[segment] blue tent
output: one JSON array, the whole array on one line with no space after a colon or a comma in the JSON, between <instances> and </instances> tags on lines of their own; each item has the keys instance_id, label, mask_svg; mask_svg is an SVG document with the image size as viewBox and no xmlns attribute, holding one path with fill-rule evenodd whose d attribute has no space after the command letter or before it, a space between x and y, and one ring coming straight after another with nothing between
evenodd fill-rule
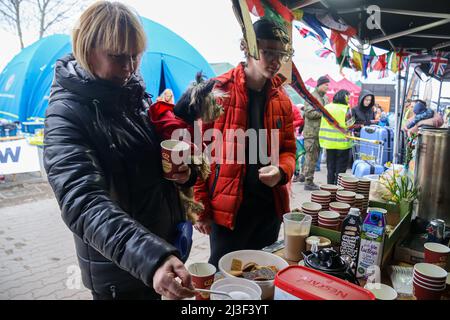
<instances>
[{"instance_id":1,"label":"blue tent","mask_svg":"<svg viewBox=\"0 0 450 320\"><path fill-rule=\"evenodd\" d=\"M36 87L40 84L39 81L46 77L52 78L53 72L52 66L58 57L55 53L61 53L63 55L71 50L70 45L66 46L70 42L70 38L65 35L55 35L44 38L25 48L11 60L0 75L0 118L4 118L10 120L16 120L25 121L30 113L30 102L43 99L44 95L42 91L36 97L31 94L38 94ZM44 92L48 95L49 87L46 87Z\"/></svg>"},{"instance_id":2,"label":"blue tent","mask_svg":"<svg viewBox=\"0 0 450 320\"><path fill-rule=\"evenodd\" d=\"M11 120L25 121L33 118L38 119L44 117L48 101L55 63L58 58L62 57L71 51L70 37L66 35L52 35L36 42L23 50L12 59L0 75L0 118ZM140 71L147 85L147 91L155 97L159 95L166 87L173 90L175 99L179 98L183 92L194 78L197 72L201 71L208 77L214 77L214 72L205 59L188 43L176 34L159 24L147 19L141 18L148 40L148 47L143 56Z\"/></svg>"}]
</instances>

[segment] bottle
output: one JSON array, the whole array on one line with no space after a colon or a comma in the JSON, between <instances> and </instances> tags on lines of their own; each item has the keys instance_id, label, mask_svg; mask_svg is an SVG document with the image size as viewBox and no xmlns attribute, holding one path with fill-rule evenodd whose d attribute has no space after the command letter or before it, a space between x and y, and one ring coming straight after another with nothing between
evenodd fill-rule
<instances>
[{"instance_id":1,"label":"bottle","mask_svg":"<svg viewBox=\"0 0 450 320\"><path fill-rule=\"evenodd\" d=\"M362 226L361 239L357 268L357 278L368 278L368 269L378 269L382 261L383 247L384 243L386 223L384 213L373 210L368 213Z\"/></svg>"},{"instance_id":2,"label":"bottle","mask_svg":"<svg viewBox=\"0 0 450 320\"><path fill-rule=\"evenodd\" d=\"M352 260L353 264L356 265L360 246L360 242L361 226L362 223L360 215L360 210L357 208L351 208L348 214L342 223L341 232L340 255L343 256L349 256Z\"/></svg>"}]
</instances>

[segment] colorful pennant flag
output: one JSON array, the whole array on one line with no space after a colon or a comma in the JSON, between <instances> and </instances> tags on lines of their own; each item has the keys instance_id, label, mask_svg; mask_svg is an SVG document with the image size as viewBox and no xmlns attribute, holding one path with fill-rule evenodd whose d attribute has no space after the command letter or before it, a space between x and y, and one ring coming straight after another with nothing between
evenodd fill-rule
<instances>
[{"instance_id":1,"label":"colorful pennant flag","mask_svg":"<svg viewBox=\"0 0 450 320\"><path fill-rule=\"evenodd\" d=\"M352 50L352 58L350 61L351 66L352 64L352 68L358 71L361 71L362 69L362 54L356 51Z\"/></svg>"},{"instance_id":2,"label":"colorful pennant flag","mask_svg":"<svg viewBox=\"0 0 450 320\"><path fill-rule=\"evenodd\" d=\"M376 60L375 58L374 61L372 64L373 71L374 70L381 71L387 69L387 63L386 58L387 60L387 54L383 54L383 55L378 56Z\"/></svg>"},{"instance_id":3,"label":"colorful pennant flag","mask_svg":"<svg viewBox=\"0 0 450 320\"><path fill-rule=\"evenodd\" d=\"M446 67L448 63L448 59L442 57L442 52L437 52L435 56L431 59L431 63L429 73L437 76L440 77L444 74Z\"/></svg>"},{"instance_id":4,"label":"colorful pennant flag","mask_svg":"<svg viewBox=\"0 0 450 320\"><path fill-rule=\"evenodd\" d=\"M331 30L331 36L330 41L332 48L336 55L336 57L340 57L343 51L347 45L347 41L349 40L344 39L340 33L334 30Z\"/></svg>"},{"instance_id":5,"label":"colorful pennant flag","mask_svg":"<svg viewBox=\"0 0 450 320\"><path fill-rule=\"evenodd\" d=\"M372 62L373 57L369 55L363 55L362 72L363 75L366 79L368 75L367 72L367 71L371 65L371 60Z\"/></svg>"},{"instance_id":6,"label":"colorful pennant flag","mask_svg":"<svg viewBox=\"0 0 450 320\"><path fill-rule=\"evenodd\" d=\"M393 54L389 56L391 57L390 58L389 67L392 72L395 73L398 71L399 65L399 56L397 54ZM389 59L388 60L389 62Z\"/></svg>"},{"instance_id":7,"label":"colorful pennant flag","mask_svg":"<svg viewBox=\"0 0 450 320\"><path fill-rule=\"evenodd\" d=\"M336 57L336 60L339 65L339 70L342 75L343 75L342 69L345 68L343 67L349 68L351 67L350 63L350 59L348 47L345 47L341 55L342 56Z\"/></svg>"},{"instance_id":8,"label":"colorful pennant flag","mask_svg":"<svg viewBox=\"0 0 450 320\"><path fill-rule=\"evenodd\" d=\"M323 48L316 50L315 53L318 57L325 58L327 58L332 52L333 54L333 51L327 48Z\"/></svg>"},{"instance_id":9,"label":"colorful pennant flag","mask_svg":"<svg viewBox=\"0 0 450 320\"><path fill-rule=\"evenodd\" d=\"M321 24L315 16L315 15L307 13L304 13L303 16L302 22L306 23L309 27L315 31L322 39L326 39L328 38L327 35L322 28L322 26Z\"/></svg>"},{"instance_id":10,"label":"colorful pennant flag","mask_svg":"<svg viewBox=\"0 0 450 320\"><path fill-rule=\"evenodd\" d=\"M407 67L409 57L409 53L407 52L402 48L399 52L395 53L397 54L395 55L399 57L399 62L400 70L406 69Z\"/></svg>"},{"instance_id":11,"label":"colorful pennant flag","mask_svg":"<svg viewBox=\"0 0 450 320\"><path fill-rule=\"evenodd\" d=\"M284 19L289 22L291 22L294 18L290 10L285 6L278 0L264 0L266 1L270 4L275 11Z\"/></svg>"},{"instance_id":12,"label":"colorful pennant flag","mask_svg":"<svg viewBox=\"0 0 450 320\"><path fill-rule=\"evenodd\" d=\"M249 10L253 15L258 17L262 17L265 15L265 11L260 0L246 0Z\"/></svg>"},{"instance_id":13,"label":"colorful pennant flag","mask_svg":"<svg viewBox=\"0 0 450 320\"><path fill-rule=\"evenodd\" d=\"M262 2L264 9L265 13L264 17L270 20L272 20L274 21L280 25L284 25L286 24L285 20L277 11L264 1L265 2Z\"/></svg>"}]
</instances>

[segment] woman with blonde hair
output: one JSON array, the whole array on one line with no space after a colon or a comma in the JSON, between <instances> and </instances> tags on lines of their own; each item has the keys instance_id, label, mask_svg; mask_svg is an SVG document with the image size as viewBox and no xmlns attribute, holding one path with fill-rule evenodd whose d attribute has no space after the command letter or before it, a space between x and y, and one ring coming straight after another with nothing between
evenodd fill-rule
<instances>
[{"instance_id":1,"label":"woman with blonde hair","mask_svg":"<svg viewBox=\"0 0 450 320\"><path fill-rule=\"evenodd\" d=\"M176 226L183 218L175 183L190 187L197 179L186 164L182 166L174 183L163 178L159 141L148 119L147 111L150 101L138 71L142 54L146 47L146 37L138 16L126 6L117 2L99 1L89 7L81 16L73 35L73 53L57 61L46 117L44 163L48 179L60 206L63 220L73 233L84 285L92 291L94 299L159 299L161 294L168 298L177 299L193 296L191 280L178 251L172 244L176 236Z\"/></svg>"}]
</instances>

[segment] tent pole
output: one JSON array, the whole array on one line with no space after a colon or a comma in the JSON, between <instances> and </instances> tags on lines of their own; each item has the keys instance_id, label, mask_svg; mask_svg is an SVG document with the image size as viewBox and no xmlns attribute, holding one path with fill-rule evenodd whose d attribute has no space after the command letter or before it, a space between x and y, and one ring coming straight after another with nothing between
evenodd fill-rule
<instances>
[{"instance_id":1,"label":"tent pole","mask_svg":"<svg viewBox=\"0 0 450 320\"><path fill-rule=\"evenodd\" d=\"M438 20L438 21L424 25L409 29L405 30L392 34L376 38L370 41L369 42L370 45L389 40L408 35L418 32L423 31L442 25L449 23L450 23L450 19L448 18L446 19Z\"/></svg>"},{"instance_id":2,"label":"tent pole","mask_svg":"<svg viewBox=\"0 0 450 320\"><path fill-rule=\"evenodd\" d=\"M401 154L399 148L402 144L398 142L400 142L401 137L400 133L402 129L402 121L404 113L405 101L406 96L407 92L407 88L409 76L410 64L410 58L408 58L408 60L405 72L404 85L401 100L399 112L399 122L395 137L397 138L397 149L395 150L397 154L397 161L400 157L401 160ZM400 76L401 74L400 67L399 65Z\"/></svg>"},{"instance_id":3,"label":"tent pole","mask_svg":"<svg viewBox=\"0 0 450 320\"><path fill-rule=\"evenodd\" d=\"M406 93L406 85L409 72L409 65L410 61L408 59L408 62L405 74L403 91L402 93L401 80L402 80L401 73L401 65L398 69L397 96L397 101L395 111L395 129L394 140L393 161L394 164L398 164L399 160L399 144L401 125L401 119L403 111L404 97Z\"/></svg>"},{"instance_id":4,"label":"tent pole","mask_svg":"<svg viewBox=\"0 0 450 320\"><path fill-rule=\"evenodd\" d=\"M398 134L399 130L398 129L400 125L399 124L400 119L399 118L400 97L400 93L401 87L400 89L401 81L401 75L400 66L398 71L397 78L397 86L396 90L397 96L395 107L395 127L394 142L393 159L393 163L396 164L398 163L398 152L397 154L398 146Z\"/></svg>"}]
</instances>

